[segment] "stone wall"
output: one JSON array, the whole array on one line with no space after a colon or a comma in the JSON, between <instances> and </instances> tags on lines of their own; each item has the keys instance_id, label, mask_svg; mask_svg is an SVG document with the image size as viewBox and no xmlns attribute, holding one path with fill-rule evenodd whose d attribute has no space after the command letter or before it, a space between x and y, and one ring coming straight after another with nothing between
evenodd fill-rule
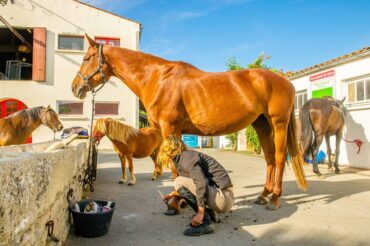
<instances>
[{"instance_id":1,"label":"stone wall","mask_svg":"<svg viewBox=\"0 0 370 246\"><path fill-rule=\"evenodd\" d=\"M76 140L70 144L67 148L47 153L42 152L54 142L49 142L37 144L2 147L0 149L0 245L58 245L48 240L46 223L50 220L54 220L54 235L60 239L59 245L66 240L69 231L67 194L70 188L73 189L73 200L80 200L82 195L82 189L81 185L78 181L78 176L83 173L86 168L87 152L87 146L86 141L80 140Z\"/></svg>"}]
</instances>

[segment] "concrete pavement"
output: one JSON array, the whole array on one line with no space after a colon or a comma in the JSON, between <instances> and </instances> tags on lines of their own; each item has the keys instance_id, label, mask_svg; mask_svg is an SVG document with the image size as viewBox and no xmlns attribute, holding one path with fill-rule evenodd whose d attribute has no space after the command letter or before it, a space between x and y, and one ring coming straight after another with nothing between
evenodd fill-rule
<instances>
[{"instance_id":1,"label":"concrete pavement","mask_svg":"<svg viewBox=\"0 0 370 246\"><path fill-rule=\"evenodd\" d=\"M172 188L172 180L168 171L156 181L151 181L153 165L149 158L134 161L134 169L136 174L137 182L135 186L119 185L118 181L121 174L119 161L114 151L99 151L99 158L98 177L95 185L96 191L90 197L103 198L113 198L116 202L116 208L108 234L100 238L90 239L76 237L71 230L66 244L71 246L112 245L245 245L370 245L370 170L353 170L342 168L343 173L338 175L328 173L326 167L321 167L324 178L318 178L313 175L311 167L305 167L309 182L309 188L306 193L298 189L292 172L288 167L285 171L283 186L282 207L276 211L270 211L259 205L253 203L255 199L262 190L265 179L266 164L263 158L256 156L250 156L240 153L225 152L213 149L201 150L215 158L228 170L233 182L236 200L231 212L221 216L222 223L216 224L216 230L214 234L197 237L186 237L181 234L193 214L189 208L184 209L183 213L177 216L169 217L163 215L165 207L160 198L158 189L165 193L170 192Z\"/></svg>"}]
</instances>

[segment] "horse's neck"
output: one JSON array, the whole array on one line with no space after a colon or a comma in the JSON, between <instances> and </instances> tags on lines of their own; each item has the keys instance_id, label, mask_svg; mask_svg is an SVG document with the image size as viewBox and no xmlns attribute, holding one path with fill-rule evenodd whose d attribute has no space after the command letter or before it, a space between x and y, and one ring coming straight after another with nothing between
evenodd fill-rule
<instances>
[{"instance_id":1,"label":"horse's neck","mask_svg":"<svg viewBox=\"0 0 370 246\"><path fill-rule=\"evenodd\" d=\"M155 68L170 62L141 52L115 47L107 47L108 49L105 55L110 66L112 70L113 76L118 77L122 81L141 99L142 95L141 91L150 84L152 87L152 83L157 83L153 79L153 75L159 70ZM150 69L147 68L150 64Z\"/></svg>"},{"instance_id":2,"label":"horse's neck","mask_svg":"<svg viewBox=\"0 0 370 246\"><path fill-rule=\"evenodd\" d=\"M12 122L16 128L16 132L21 135L27 137L42 124L40 117L32 117L28 112L24 111L12 117Z\"/></svg>"}]
</instances>

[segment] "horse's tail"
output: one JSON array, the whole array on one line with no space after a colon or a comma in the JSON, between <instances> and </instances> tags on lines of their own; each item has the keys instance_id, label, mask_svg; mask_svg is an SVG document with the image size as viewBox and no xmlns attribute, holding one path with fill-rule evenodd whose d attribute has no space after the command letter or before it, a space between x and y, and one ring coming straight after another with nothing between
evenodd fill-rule
<instances>
[{"instance_id":1,"label":"horse's tail","mask_svg":"<svg viewBox=\"0 0 370 246\"><path fill-rule=\"evenodd\" d=\"M305 174L303 167L304 163L297 139L297 130L295 116L294 109L292 109L289 122L288 128L287 145L287 149L290 156L294 174L299 188L303 189L305 192L307 189L307 184Z\"/></svg>"},{"instance_id":2,"label":"horse's tail","mask_svg":"<svg viewBox=\"0 0 370 246\"><path fill-rule=\"evenodd\" d=\"M312 145L314 136L313 133L314 129L313 131L312 123L310 117L309 103L305 103L302 107L300 116L301 126L301 143L303 151L303 155L306 156L310 156L312 153Z\"/></svg>"}]
</instances>

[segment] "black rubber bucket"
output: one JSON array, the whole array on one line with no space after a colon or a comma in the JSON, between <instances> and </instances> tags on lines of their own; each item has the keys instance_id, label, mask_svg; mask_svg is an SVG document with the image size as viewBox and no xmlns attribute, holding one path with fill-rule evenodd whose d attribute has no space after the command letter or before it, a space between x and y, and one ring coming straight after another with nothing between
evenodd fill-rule
<instances>
[{"instance_id":1,"label":"black rubber bucket","mask_svg":"<svg viewBox=\"0 0 370 246\"><path fill-rule=\"evenodd\" d=\"M85 213L83 212L86 206L91 202L95 202L102 207L108 204L108 200L96 199L98 200L90 199L86 199L76 203L79 205L81 212L76 212L70 208L73 218L73 222L74 226L75 234L80 236L90 238L99 237L105 235L108 231L111 221L115 207L115 202L111 200L112 202L111 207L110 205L111 210L105 212L89 213Z\"/></svg>"}]
</instances>

